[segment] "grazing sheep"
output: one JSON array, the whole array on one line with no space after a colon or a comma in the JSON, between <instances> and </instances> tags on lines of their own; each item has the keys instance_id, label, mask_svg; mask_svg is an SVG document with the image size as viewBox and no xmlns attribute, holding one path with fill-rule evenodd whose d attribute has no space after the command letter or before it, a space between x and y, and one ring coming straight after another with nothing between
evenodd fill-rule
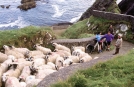
<instances>
[{"instance_id":1,"label":"grazing sheep","mask_svg":"<svg viewBox=\"0 0 134 87\"><path fill-rule=\"evenodd\" d=\"M39 44L35 44L37 45L34 45L35 49L40 51L44 53L45 55L53 51L50 50L52 49L46 48L44 47Z\"/></svg>"},{"instance_id":2,"label":"grazing sheep","mask_svg":"<svg viewBox=\"0 0 134 87\"><path fill-rule=\"evenodd\" d=\"M3 63L6 59L7 61L7 57L9 57L5 54L0 52L0 63Z\"/></svg>"},{"instance_id":3,"label":"grazing sheep","mask_svg":"<svg viewBox=\"0 0 134 87\"><path fill-rule=\"evenodd\" d=\"M84 53L85 51L85 47L81 46L72 46L72 51L79 49L83 51Z\"/></svg>"},{"instance_id":4,"label":"grazing sheep","mask_svg":"<svg viewBox=\"0 0 134 87\"><path fill-rule=\"evenodd\" d=\"M84 56L80 59L80 63L87 62L91 60L92 60L92 58L89 54L85 54L85 56Z\"/></svg>"},{"instance_id":5,"label":"grazing sheep","mask_svg":"<svg viewBox=\"0 0 134 87\"><path fill-rule=\"evenodd\" d=\"M55 43L52 43L52 44L55 48L56 49L60 50L64 50L71 53L71 50L67 47L63 45Z\"/></svg>"},{"instance_id":6,"label":"grazing sheep","mask_svg":"<svg viewBox=\"0 0 134 87\"><path fill-rule=\"evenodd\" d=\"M5 45L3 47L5 50L5 54L7 55L11 55L16 56L14 57L18 59L19 58L25 58L25 56L21 53L20 52L11 50L11 48L9 46Z\"/></svg>"},{"instance_id":7,"label":"grazing sheep","mask_svg":"<svg viewBox=\"0 0 134 87\"><path fill-rule=\"evenodd\" d=\"M27 58L39 55L44 55L43 52L36 50L32 50L34 51L27 51L25 55Z\"/></svg>"},{"instance_id":8,"label":"grazing sheep","mask_svg":"<svg viewBox=\"0 0 134 87\"><path fill-rule=\"evenodd\" d=\"M5 87L21 87L21 86L18 79L15 77L8 77L5 83Z\"/></svg>"},{"instance_id":9,"label":"grazing sheep","mask_svg":"<svg viewBox=\"0 0 134 87\"><path fill-rule=\"evenodd\" d=\"M10 46L11 50L12 50L22 53L24 55L25 55L27 51L31 51L27 48L17 48L14 46Z\"/></svg>"}]
</instances>

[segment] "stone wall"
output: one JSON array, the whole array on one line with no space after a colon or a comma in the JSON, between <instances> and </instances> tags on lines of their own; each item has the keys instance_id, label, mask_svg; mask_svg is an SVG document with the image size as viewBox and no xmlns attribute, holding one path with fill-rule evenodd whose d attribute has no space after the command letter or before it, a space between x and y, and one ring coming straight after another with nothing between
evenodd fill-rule
<instances>
[{"instance_id":1,"label":"stone wall","mask_svg":"<svg viewBox=\"0 0 134 87\"><path fill-rule=\"evenodd\" d=\"M59 44L64 45L70 48L70 50L72 46L82 46L86 47L88 43L89 44L94 44L94 42L95 36L92 37L79 39L60 39L52 40L51 43L55 43L54 42Z\"/></svg>"},{"instance_id":2,"label":"stone wall","mask_svg":"<svg viewBox=\"0 0 134 87\"><path fill-rule=\"evenodd\" d=\"M121 20L129 22L133 25L134 25L134 17L130 15L120 14L108 12L102 11L95 10L91 11L91 13L93 16L105 18L105 19L112 20L123 21Z\"/></svg>"}]
</instances>

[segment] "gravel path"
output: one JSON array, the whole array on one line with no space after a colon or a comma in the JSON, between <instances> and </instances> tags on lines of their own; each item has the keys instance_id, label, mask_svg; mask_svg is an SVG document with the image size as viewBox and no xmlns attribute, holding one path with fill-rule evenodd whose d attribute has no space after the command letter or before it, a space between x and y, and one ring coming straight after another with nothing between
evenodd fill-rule
<instances>
[{"instance_id":1,"label":"gravel path","mask_svg":"<svg viewBox=\"0 0 134 87\"><path fill-rule=\"evenodd\" d=\"M99 57L98 59L94 59L88 62L84 63L76 64L66 67L62 69L57 72L51 74L45 77L37 86L38 87L48 87L52 84L58 82L56 81L61 81L66 79L71 75L77 71L81 69L85 69L90 67L100 62L104 62L117 56L120 55L126 54L130 49L133 49L134 45L134 44L128 43L130 42L123 41L123 46L120 50L120 53L116 55L112 55L114 52L114 50L110 51L105 51L99 54L92 54L90 55L94 58L95 57ZM115 42L114 40L112 44L116 43Z\"/></svg>"}]
</instances>

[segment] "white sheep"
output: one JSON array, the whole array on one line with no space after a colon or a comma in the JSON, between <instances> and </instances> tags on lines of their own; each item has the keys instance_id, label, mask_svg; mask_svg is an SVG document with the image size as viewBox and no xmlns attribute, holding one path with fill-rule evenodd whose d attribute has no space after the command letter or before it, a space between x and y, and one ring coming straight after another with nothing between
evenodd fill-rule
<instances>
[{"instance_id":1,"label":"white sheep","mask_svg":"<svg viewBox=\"0 0 134 87\"><path fill-rule=\"evenodd\" d=\"M89 54L86 53L85 56L84 56L80 59L80 63L87 62L93 59L92 58Z\"/></svg>"},{"instance_id":2,"label":"white sheep","mask_svg":"<svg viewBox=\"0 0 134 87\"><path fill-rule=\"evenodd\" d=\"M42 65L45 65L46 63L45 59L41 58L36 58L38 59L34 59L32 66L35 68L36 68Z\"/></svg>"},{"instance_id":3,"label":"white sheep","mask_svg":"<svg viewBox=\"0 0 134 87\"><path fill-rule=\"evenodd\" d=\"M84 53L85 51L85 47L81 46L72 46L72 51L79 49L83 51Z\"/></svg>"},{"instance_id":4,"label":"white sheep","mask_svg":"<svg viewBox=\"0 0 134 87\"><path fill-rule=\"evenodd\" d=\"M60 55L53 52L51 52L51 53L46 55L45 58L45 59L47 62L51 62L55 64L56 58L59 57L60 57Z\"/></svg>"},{"instance_id":5,"label":"white sheep","mask_svg":"<svg viewBox=\"0 0 134 87\"><path fill-rule=\"evenodd\" d=\"M63 57L57 57L55 64L56 66L57 64L58 68L63 67L63 63L64 59Z\"/></svg>"},{"instance_id":6,"label":"white sheep","mask_svg":"<svg viewBox=\"0 0 134 87\"><path fill-rule=\"evenodd\" d=\"M36 50L32 50L34 51L27 51L25 55L27 58L39 55L44 55L43 52Z\"/></svg>"},{"instance_id":7,"label":"white sheep","mask_svg":"<svg viewBox=\"0 0 134 87\"><path fill-rule=\"evenodd\" d=\"M8 77L5 83L5 87L21 87L21 86L18 79L15 77Z\"/></svg>"},{"instance_id":8,"label":"white sheep","mask_svg":"<svg viewBox=\"0 0 134 87\"><path fill-rule=\"evenodd\" d=\"M63 45L56 43L52 43L52 44L55 48L56 49L60 50L64 50L71 53L71 50L67 47Z\"/></svg>"},{"instance_id":9,"label":"white sheep","mask_svg":"<svg viewBox=\"0 0 134 87\"><path fill-rule=\"evenodd\" d=\"M55 49L54 52L59 52L64 54L64 57L71 56L71 53L67 51L63 50L61 50Z\"/></svg>"},{"instance_id":10,"label":"white sheep","mask_svg":"<svg viewBox=\"0 0 134 87\"><path fill-rule=\"evenodd\" d=\"M28 77L30 75L31 71L29 66L24 66L23 70L22 71L20 77L19 75L19 80L21 80L25 82L27 76Z\"/></svg>"},{"instance_id":11,"label":"white sheep","mask_svg":"<svg viewBox=\"0 0 134 87\"><path fill-rule=\"evenodd\" d=\"M16 57L17 58L25 58L25 57L22 53L12 50L11 49L9 46L5 45L3 47L5 50L5 54L8 55L12 55Z\"/></svg>"},{"instance_id":12,"label":"white sheep","mask_svg":"<svg viewBox=\"0 0 134 87\"><path fill-rule=\"evenodd\" d=\"M24 56L26 52L31 50L27 49L29 48L18 48L14 46L11 46L11 50L12 50L22 53Z\"/></svg>"},{"instance_id":13,"label":"white sheep","mask_svg":"<svg viewBox=\"0 0 134 87\"><path fill-rule=\"evenodd\" d=\"M53 70L58 70L60 68L58 66L51 62L47 62L47 65L51 66Z\"/></svg>"},{"instance_id":14,"label":"white sheep","mask_svg":"<svg viewBox=\"0 0 134 87\"><path fill-rule=\"evenodd\" d=\"M2 81L5 82L8 78L9 77L14 77L18 78L21 72L17 67L15 70L13 69L8 70L7 72L3 73L2 77Z\"/></svg>"},{"instance_id":15,"label":"white sheep","mask_svg":"<svg viewBox=\"0 0 134 87\"><path fill-rule=\"evenodd\" d=\"M51 52L52 52L51 49L44 47L38 44L37 44L33 46L35 47L35 49L40 51L44 53L45 55Z\"/></svg>"},{"instance_id":16,"label":"white sheep","mask_svg":"<svg viewBox=\"0 0 134 87\"><path fill-rule=\"evenodd\" d=\"M46 69L42 70L38 70L38 72L35 78L38 79L42 79L46 77L48 75L52 73L56 72L56 70L50 69Z\"/></svg>"},{"instance_id":17,"label":"white sheep","mask_svg":"<svg viewBox=\"0 0 134 87\"><path fill-rule=\"evenodd\" d=\"M67 57L73 60L73 63L79 63L79 59L80 60L78 56L74 56L72 55Z\"/></svg>"},{"instance_id":18,"label":"white sheep","mask_svg":"<svg viewBox=\"0 0 134 87\"><path fill-rule=\"evenodd\" d=\"M0 52L0 63L3 63L6 59L7 61L7 57L9 57L5 54Z\"/></svg>"},{"instance_id":19,"label":"white sheep","mask_svg":"<svg viewBox=\"0 0 134 87\"><path fill-rule=\"evenodd\" d=\"M72 64L73 64L73 60L70 58L69 58L63 61L63 67L66 67Z\"/></svg>"}]
</instances>

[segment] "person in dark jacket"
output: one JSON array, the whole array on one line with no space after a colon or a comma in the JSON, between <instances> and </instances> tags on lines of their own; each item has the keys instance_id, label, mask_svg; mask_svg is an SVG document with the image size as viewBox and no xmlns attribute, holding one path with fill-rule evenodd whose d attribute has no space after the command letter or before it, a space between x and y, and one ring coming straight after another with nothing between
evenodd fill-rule
<instances>
[{"instance_id":1,"label":"person in dark jacket","mask_svg":"<svg viewBox=\"0 0 134 87\"><path fill-rule=\"evenodd\" d=\"M113 36L109 30L108 33L103 36L102 36L101 40L105 38L107 43L107 50L109 51L110 50L111 42L114 38L114 34Z\"/></svg>"},{"instance_id":2,"label":"person in dark jacket","mask_svg":"<svg viewBox=\"0 0 134 87\"><path fill-rule=\"evenodd\" d=\"M111 34L114 35L114 29L112 25L111 24L108 30L108 32L109 30Z\"/></svg>"}]
</instances>

